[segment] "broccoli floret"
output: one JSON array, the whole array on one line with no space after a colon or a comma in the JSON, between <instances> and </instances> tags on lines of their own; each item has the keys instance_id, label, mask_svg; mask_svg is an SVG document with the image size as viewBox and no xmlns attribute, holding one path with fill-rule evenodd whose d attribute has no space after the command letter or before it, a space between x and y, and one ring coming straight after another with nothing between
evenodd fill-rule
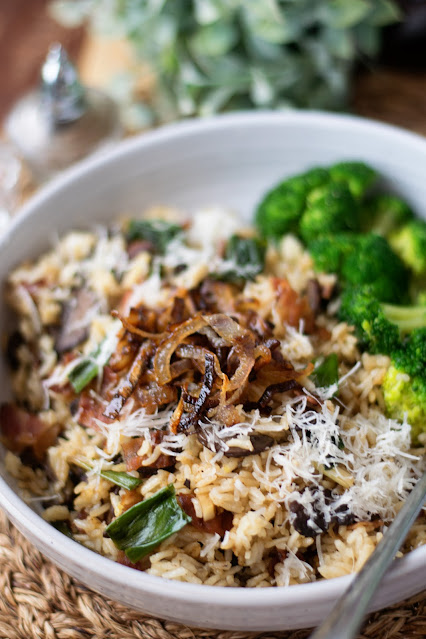
<instances>
[{"instance_id":1,"label":"broccoli floret","mask_svg":"<svg viewBox=\"0 0 426 639\"><path fill-rule=\"evenodd\" d=\"M388 194L379 194L369 198L362 207L361 215L362 221L361 223L363 231L372 231L385 237L406 223L413 219L414 215L412 210L406 202L395 196Z\"/></svg>"},{"instance_id":2,"label":"broccoli floret","mask_svg":"<svg viewBox=\"0 0 426 639\"><path fill-rule=\"evenodd\" d=\"M356 249L358 239L358 235L351 233L339 233L334 235L325 235L315 240L309 244L309 250L310 254L313 259L316 270L326 272L340 274L344 262L348 255Z\"/></svg>"},{"instance_id":3,"label":"broccoli floret","mask_svg":"<svg viewBox=\"0 0 426 639\"><path fill-rule=\"evenodd\" d=\"M406 418L411 427L411 436L413 443L417 443L419 435L426 432L426 378L416 377L412 377L402 370L396 365L392 364L389 368L385 376L382 387L387 413L391 418L401 421Z\"/></svg>"},{"instance_id":4,"label":"broccoli floret","mask_svg":"<svg viewBox=\"0 0 426 639\"><path fill-rule=\"evenodd\" d=\"M401 341L400 332L398 326L387 318L383 305L372 296L368 288L349 288L343 293L339 313L339 318L355 327L355 331L361 346L368 349L371 353L379 353L390 355L401 348Z\"/></svg>"},{"instance_id":5,"label":"broccoli floret","mask_svg":"<svg viewBox=\"0 0 426 639\"><path fill-rule=\"evenodd\" d=\"M393 249L400 257L405 264L414 272L416 276L426 276L426 221L417 219L405 225L400 229L391 234L389 238L390 243Z\"/></svg>"},{"instance_id":6,"label":"broccoli floret","mask_svg":"<svg viewBox=\"0 0 426 639\"><path fill-rule=\"evenodd\" d=\"M347 288L342 295L339 318L354 326L361 345L373 353L381 353L391 356L395 356L404 368L414 374L420 374L422 367L422 362L426 364L426 306L403 306L381 303L371 295L369 287ZM411 334L403 340L401 335Z\"/></svg>"},{"instance_id":7,"label":"broccoli floret","mask_svg":"<svg viewBox=\"0 0 426 639\"><path fill-rule=\"evenodd\" d=\"M306 209L300 220L299 228L299 232L304 241L308 244L322 235L338 233L344 231L357 231L359 228L359 222L358 205L347 185L342 183L331 182L312 191L308 196Z\"/></svg>"},{"instance_id":8,"label":"broccoli floret","mask_svg":"<svg viewBox=\"0 0 426 639\"><path fill-rule=\"evenodd\" d=\"M407 294L407 271L398 256L394 253L385 239L380 236L373 234L340 233L335 235L328 235L313 241L309 246L310 252L317 270L336 273L340 278L344 286L368 286L371 294L380 301L391 302L402 302Z\"/></svg>"},{"instance_id":9,"label":"broccoli floret","mask_svg":"<svg viewBox=\"0 0 426 639\"><path fill-rule=\"evenodd\" d=\"M424 307L423 320L423 327L413 330L406 338L402 344L401 348L393 354L393 360L398 368L403 371L412 376L419 376L426 379L426 327L426 307Z\"/></svg>"},{"instance_id":10,"label":"broccoli floret","mask_svg":"<svg viewBox=\"0 0 426 639\"><path fill-rule=\"evenodd\" d=\"M343 261L341 275L346 285L355 286L369 286L371 294L380 301L387 302L402 302L407 294L407 271L399 257L393 252L385 238L372 234L359 235L356 244L356 250L349 253Z\"/></svg>"},{"instance_id":11,"label":"broccoli floret","mask_svg":"<svg viewBox=\"0 0 426 639\"><path fill-rule=\"evenodd\" d=\"M377 177L376 171L364 163L360 162L342 162L332 166L329 170L332 180L345 183L349 188L353 196L358 200L362 199L362 198L370 187L375 181Z\"/></svg>"},{"instance_id":12,"label":"broccoli floret","mask_svg":"<svg viewBox=\"0 0 426 639\"><path fill-rule=\"evenodd\" d=\"M422 306L426 306L426 290L420 290L419 292L418 290L415 299L415 303L418 305Z\"/></svg>"},{"instance_id":13,"label":"broccoli floret","mask_svg":"<svg viewBox=\"0 0 426 639\"><path fill-rule=\"evenodd\" d=\"M305 173L285 180L268 192L259 205L256 212L255 221L260 232L263 236L278 239L287 233L292 232L298 235L298 226L299 220L305 208L307 195L314 189L329 181L329 175L327 170L320 168L315 168Z\"/></svg>"}]
</instances>

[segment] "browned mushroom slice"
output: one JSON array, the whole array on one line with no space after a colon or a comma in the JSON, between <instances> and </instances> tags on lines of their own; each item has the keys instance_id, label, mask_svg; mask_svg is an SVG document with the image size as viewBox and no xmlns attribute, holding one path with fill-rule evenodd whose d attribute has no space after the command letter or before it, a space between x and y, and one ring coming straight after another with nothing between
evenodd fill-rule
<instances>
[{"instance_id":1,"label":"browned mushroom slice","mask_svg":"<svg viewBox=\"0 0 426 639\"><path fill-rule=\"evenodd\" d=\"M254 450L250 450L243 448L239 448L236 444L230 447L225 451L224 450L224 455L228 457L246 457L252 455L259 454L263 452L272 446L275 442L271 436L259 434L250 435L250 441Z\"/></svg>"},{"instance_id":2,"label":"browned mushroom slice","mask_svg":"<svg viewBox=\"0 0 426 639\"><path fill-rule=\"evenodd\" d=\"M58 353L61 354L74 348L87 339L92 315L91 311L96 307L98 301L94 292L86 288L81 288L76 291L68 302L64 305L61 323L61 329L55 343L55 348Z\"/></svg>"}]
</instances>

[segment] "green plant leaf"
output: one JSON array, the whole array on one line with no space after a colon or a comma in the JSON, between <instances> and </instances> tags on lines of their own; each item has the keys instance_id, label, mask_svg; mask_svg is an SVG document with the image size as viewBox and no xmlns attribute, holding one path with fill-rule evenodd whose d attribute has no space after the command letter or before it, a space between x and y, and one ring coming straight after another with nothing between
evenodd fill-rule
<instances>
[{"instance_id":1,"label":"green plant leaf","mask_svg":"<svg viewBox=\"0 0 426 639\"><path fill-rule=\"evenodd\" d=\"M360 53L367 55L368 57L373 58L379 53L380 45L380 34L376 27L370 24L363 23L354 27L353 31L355 39L355 41Z\"/></svg>"},{"instance_id":2,"label":"green plant leaf","mask_svg":"<svg viewBox=\"0 0 426 639\"><path fill-rule=\"evenodd\" d=\"M344 59L349 61L352 60L355 54L354 37L350 31L342 29L336 29L328 27L325 27L322 33L322 36L327 47L332 54L339 58Z\"/></svg>"},{"instance_id":3,"label":"green plant leaf","mask_svg":"<svg viewBox=\"0 0 426 639\"><path fill-rule=\"evenodd\" d=\"M387 25L402 19L402 13L398 6L393 2L389 0L375 0L368 18L370 24L380 27Z\"/></svg>"},{"instance_id":4,"label":"green plant leaf","mask_svg":"<svg viewBox=\"0 0 426 639\"><path fill-rule=\"evenodd\" d=\"M163 220L130 220L126 234L127 241L130 242L137 240L144 240L148 241L156 252L162 255L164 254L169 243L182 233L182 227L178 225L167 222Z\"/></svg>"},{"instance_id":5,"label":"green plant leaf","mask_svg":"<svg viewBox=\"0 0 426 639\"><path fill-rule=\"evenodd\" d=\"M237 282L242 280L253 279L257 275L263 271L266 251L266 245L264 241L258 238L245 238L234 235L229 240L226 247L225 254L224 270L216 275L218 279L226 281Z\"/></svg>"},{"instance_id":6,"label":"green plant leaf","mask_svg":"<svg viewBox=\"0 0 426 639\"><path fill-rule=\"evenodd\" d=\"M328 2L324 2L321 8L320 14L324 23L333 28L340 29L345 29L353 26L357 24L369 14L371 8L368 0L329 0Z\"/></svg>"},{"instance_id":7,"label":"green plant leaf","mask_svg":"<svg viewBox=\"0 0 426 639\"><path fill-rule=\"evenodd\" d=\"M322 388L327 388L337 383L339 378L338 371L338 358L336 353L331 353L317 366L311 375L311 377L317 387Z\"/></svg>"},{"instance_id":8,"label":"green plant leaf","mask_svg":"<svg viewBox=\"0 0 426 639\"><path fill-rule=\"evenodd\" d=\"M68 374L68 378L75 392L80 393L100 372L108 362L116 346L116 340L111 338L105 338L97 347L95 350L78 362L74 368Z\"/></svg>"},{"instance_id":9,"label":"green plant leaf","mask_svg":"<svg viewBox=\"0 0 426 639\"><path fill-rule=\"evenodd\" d=\"M57 530L66 536L74 540L74 537L72 533L71 529L69 525L66 521L61 520L59 521L53 521L51 525Z\"/></svg>"},{"instance_id":10,"label":"green plant leaf","mask_svg":"<svg viewBox=\"0 0 426 639\"><path fill-rule=\"evenodd\" d=\"M263 0L260 2L257 0L246 0L242 6L242 13L244 21L250 30L258 37L270 43L278 43L280 44L292 41L298 37L301 25L298 26L295 19L292 21L287 20L286 11L281 10L276 0Z\"/></svg>"},{"instance_id":11,"label":"green plant leaf","mask_svg":"<svg viewBox=\"0 0 426 639\"><path fill-rule=\"evenodd\" d=\"M114 484L127 490L132 490L138 487L142 482L140 478L132 476L128 473L110 470L100 470L94 469L92 465L86 461L78 457L73 457L72 463L87 471L91 471Z\"/></svg>"},{"instance_id":12,"label":"green plant leaf","mask_svg":"<svg viewBox=\"0 0 426 639\"><path fill-rule=\"evenodd\" d=\"M163 541L192 521L190 517L183 511L176 500L174 487L170 484L156 493L151 497L135 505L111 522L105 531L119 549L124 551L130 561L137 562L153 550Z\"/></svg>"},{"instance_id":13,"label":"green plant leaf","mask_svg":"<svg viewBox=\"0 0 426 639\"><path fill-rule=\"evenodd\" d=\"M238 30L231 24L218 22L200 28L189 40L189 47L195 56L208 56L215 57L222 56L229 52L238 40Z\"/></svg>"}]
</instances>

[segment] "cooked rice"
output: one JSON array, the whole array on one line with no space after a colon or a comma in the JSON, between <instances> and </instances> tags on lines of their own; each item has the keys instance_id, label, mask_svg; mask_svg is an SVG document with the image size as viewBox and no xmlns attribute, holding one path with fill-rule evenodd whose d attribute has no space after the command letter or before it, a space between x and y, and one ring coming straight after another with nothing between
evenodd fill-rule
<instances>
[{"instance_id":1,"label":"cooked rice","mask_svg":"<svg viewBox=\"0 0 426 639\"><path fill-rule=\"evenodd\" d=\"M47 522L68 521L76 541L116 561L120 557L115 544L104 534L110 518L119 516L132 505L172 483L177 494L191 494L196 516L208 521L224 510L233 514L232 527L223 535L202 531L189 524L160 544L141 566L150 574L200 584L253 587L284 586L337 577L359 570L379 542L386 527L425 468L424 448L411 449L410 427L385 418L381 384L390 362L387 357L359 352L353 330L330 314L320 314L316 321L325 334L306 335L302 321L299 326L283 325L278 314L273 278L286 278L294 291L302 296L310 279L317 278L322 286L333 285L333 276L315 274L311 258L295 237L285 236L278 248L268 248L265 273L245 285L243 296L256 302L259 314L274 325L274 336L281 340L281 354L300 370L317 356L337 353L339 360L339 392L340 406L327 391L322 395L309 378L303 379L307 395L290 398L283 395L280 409L271 417L240 409L241 422L235 432L239 447L251 447L250 433L273 436L275 443L270 449L243 457L231 457L204 447L195 434L170 434L159 443L151 442L150 430L167 426L173 407L165 406L156 414L132 411L132 398L120 418L109 425L99 422L96 430L80 426L70 411L70 402L58 389L68 372L55 351L51 327L60 320L63 305L82 284L95 292L98 301L92 312L88 337L80 352L87 355L112 330L114 322L109 313L130 290L133 304L144 301L153 307L166 303L171 291L161 286L160 269L152 268L149 252L143 251L130 260L122 233L70 232L50 251L35 262L22 265L10 275L7 290L8 301L18 315L20 332L25 340L16 351L20 366L11 376L16 400L33 409L46 424L60 425L60 435L48 451L45 463L31 465L9 450L5 458L8 471L19 481L24 497L34 505L36 497ZM172 276L172 286L192 290L207 276L220 244L240 226L226 211L216 210L199 214L189 230L190 248L174 243L162 261L170 270L190 261L190 267ZM176 458L175 470L159 469L134 490L117 489L93 471L72 481L72 459L83 454L93 467L126 472L120 453L122 442L136 435L145 437L140 453L147 468L165 453ZM290 505L295 496L308 512L313 512L313 493L304 489L314 487L332 491L342 508L352 513L357 522L348 525L330 524L326 532L305 536L296 530ZM408 536L403 553L426 543L426 517L422 513ZM307 438L308 393L319 393L323 400L321 410L312 415ZM324 462L331 439L341 437L345 450L333 448L334 462L329 468ZM220 425L206 419L203 427L207 433L220 432ZM215 219L214 234L204 234L207 222ZM175 220L176 212L161 214ZM38 356L34 367L34 348Z\"/></svg>"}]
</instances>

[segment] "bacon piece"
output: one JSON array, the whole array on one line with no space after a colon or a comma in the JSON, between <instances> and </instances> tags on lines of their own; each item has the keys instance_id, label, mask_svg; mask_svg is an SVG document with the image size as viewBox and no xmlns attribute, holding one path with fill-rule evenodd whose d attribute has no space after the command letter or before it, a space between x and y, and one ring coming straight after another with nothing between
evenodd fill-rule
<instances>
[{"instance_id":1,"label":"bacon piece","mask_svg":"<svg viewBox=\"0 0 426 639\"><path fill-rule=\"evenodd\" d=\"M137 455L144 441L144 438L139 437L130 440L122 444L124 459L128 471L144 468L156 469L169 468L174 465L174 458L166 454L162 453L159 456L151 465L144 465L145 456ZM163 440L163 435L161 431L155 431L151 433L151 439L154 444L158 444Z\"/></svg>"},{"instance_id":2,"label":"bacon piece","mask_svg":"<svg viewBox=\"0 0 426 639\"><path fill-rule=\"evenodd\" d=\"M106 424L110 424L113 420L110 419L103 415L104 407L101 403L88 392L84 391L80 396L76 419L79 424L87 428L91 428L100 432L101 428L97 422L98 420Z\"/></svg>"},{"instance_id":3,"label":"bacon piece","mask_svg":"<svg viewBox=\"0 0 426 639\"><path fill-rule=\"evenodd\" d=\"M293 327L298 328L302 319L304 322L304 328L307 333L311 333L314 329L315 325L315 318L312 310L306 297L300 297L292 288L286 279L273 278L273 284L277 294L276 305L276 311L283 324L287 324Z\"/></svg>"},{"instance_id":4,"label":"bacon piece","mask_svg":"<svg viewBox=\"0 0 426 639\"><path fill-rule=\"evenodd\" d=\"M207 521L196 516L195 509L192 500L195 495L189 494L177 494L177 501L186 514L190 516L192 520L192 525L199 530L213 534L217 533L222 539L227 531L232 528L233 518L233 514L229 511L224 510L220 513L216 514L215 517Z\"/></svg>"},{"instance_id":5,"label":"bacon piece","mask_svg":"<svg viewBox=\"0 0 426 639\"><path fill-rule=\"evenodd\" d=\"M144 571L148 568L149 564L147 557L135 563L131 562L130 560L123 551L118 551L117 562L122 565L135 569L135 570Z\"/></svg>"},{"instance_id":6,"label":"bacon piece","mask_svg":"<svg viewBox=\"0 0 426 639\"><path fill-rule=\"evenodd\" d=\"M144 438L138 437L131 440L127 442L123 442L122 447L124 459L127 471L138 470L142 465L143 458L137 454L142 445Z\"/></svg>"},{"instance_id":7,"label":"bacon piece","mask_svg":"<svg viewBox=\"0 0 426 639\"><path fill-rule=\"evenodd\" d=\"M20 408L14 404L2 404L0 407L0 429L1 439L7 449L18 454L22 453L27 448L32 448L34 454L38 460L42 460L48 448L55 442L60 430L59 424L52 426L42 421L39 417Z\"/></svg>"}]
</instances>

